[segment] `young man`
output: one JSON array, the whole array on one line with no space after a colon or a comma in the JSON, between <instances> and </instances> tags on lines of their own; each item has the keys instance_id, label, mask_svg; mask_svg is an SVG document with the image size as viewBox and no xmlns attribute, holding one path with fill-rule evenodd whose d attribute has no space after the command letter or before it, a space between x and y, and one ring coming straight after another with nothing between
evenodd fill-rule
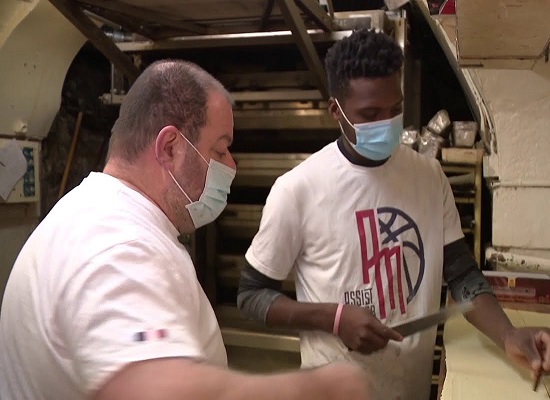
<instances>
[{"instance_id":1,"label":"young man","mask_svg":"<svg viewBox=\"0 0 550 400\"><path fill-rule=\"evenodd\" d=\"M433 352L436 328L404 338L390 328L401 321L435 312L439 309L442 280L446 280L455 301L473 300L476 308L467 315L468 320L505 350L510 356L534 369L550 370L550 335L548 329L514 329L499 305L469 252L463 236L451 188L437 160L429 159L399 144L402 122L401 68L403 60L402 51L389 36L370 30L359 30L335 44L328 52L326 62L330 92L329 111L341 127L342 137L316 153L276 181L266 201L259 230L246 254L248 265L242 273L237 305L248 316L272 326L282 326L301 330L301 351L303 367L323 365L336 360L353 360L372 373L377 399L429 399ZM292 271L295 277L297 302L279 293L281 283Z\"/></svg>"},{"instance_id":2,"label":"young man","mask_svg":"<svg viewBox=\"0 0 550 400\"><path fill-rule=\"evenodd\" d=\"M350 364L339 364L302 373L267 376L251 376L228 371L226 353L214 312L198 282L190 256L177 240L178 234L189 232L214 220L222 212L235 172L235 164L228 149L233 139L232 107L228 94L219 82L195 65L180 61L156 62L145 70L126 95L112 131L107 165L102 173L92 173L76 188L59 201L33 233L20 253L10 276L3 301L0 324L0 399L5 400L19 399L174 400L318 399L335 400L339 398L365 400L369 398L364 373Z\"/></svg>"}]
</instances>

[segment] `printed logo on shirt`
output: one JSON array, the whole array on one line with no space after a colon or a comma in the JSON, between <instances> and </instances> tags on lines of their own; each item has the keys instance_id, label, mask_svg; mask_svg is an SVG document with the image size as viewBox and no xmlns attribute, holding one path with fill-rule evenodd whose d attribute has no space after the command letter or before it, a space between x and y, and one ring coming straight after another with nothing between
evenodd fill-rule
<instances>
[{"instance_id":1,"label":"printed logo on shirt","mask_svg":"<svg viewBox=\"0 0 550 400\"><path fill-rule=\"evenodd\" d=\"M373 299L372 292L372 288L362 288L364 289L351 290L344 292L344 303L346 304L359 306L364 308L368 308L373 314L376 314L376 308Z\"/></svg>"},{"instance_id":2,"label":"printed logo on shirt","mask_svg":"<svg viewBox=\"0 0 550 400\"><path fill-rule=\"evenodd\" d=\"M133 338L134 341L141 342L147 341L158 340L166 338L168 334L166 329L159 329L155 330L150 330L139 332L134 333Z\"/></svg>"},{"instance_id":3,"label":"printed logo on shirt","mask_svg":"<svg viewBox=\"0 0 550 400\"><path fill-rule=\"evenodd\" d=\"M361 257L363 280L363 284L370 286L369 291L374 286L376 294L369 292L358 295L362 304L357 304L357 293L352 297L351 291L346 293L347 299L354 302L348 304L355 304L370 308L381 319L385 319L391 310L397 310L402 314L406 314L406 304L410 303L415 296L423 280L425 267L424 248L419 229L414 220L403 211L392 207L383 207L377 209L364 210L356 212L356 218L361 250ZM373 276L375 282L370 282ZM378 309L376 313L376 304Z\"/></svg>"}]
</instances>

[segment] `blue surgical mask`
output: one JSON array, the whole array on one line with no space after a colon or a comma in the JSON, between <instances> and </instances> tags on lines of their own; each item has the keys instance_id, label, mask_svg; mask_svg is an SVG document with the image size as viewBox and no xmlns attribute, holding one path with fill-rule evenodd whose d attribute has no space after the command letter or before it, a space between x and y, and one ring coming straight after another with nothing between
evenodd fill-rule
<instances>
[{"instance_id":1,"label":"blue surgical mask","mask_svg":"<svg viewBox=\"0 0 550 400\"><path fill-rule=\"evenodd\" d=\"M205 186L201 195L197 201L192 201L170 171L168 172L174 182L190 203L186 206L194 225L197 229L213 221L220 215L227 205L227 197L230 192L230 187L236 174L235 170L211 158L209 163L190 141L180 132L180 134L192 147L197 152L201 158L208 166L205 183Z\"/></svg>"},{"instance_id":2,"label":"blue surgical mask","mask_svg":"<svg viewBox=\"0 0 550 400\"><path fill-rule=\"evenodd\" d=\"M389 158L400 142L400 136L403 130L403 114L400 114L390 119L379 121L357 124L352 124L347 117L340 106L337 99L335 99L337 105L348 124L355 130L356 138L356 144L352 143L347 137L340 123L340 127L343 133L345 138L356 152L360 155L370 160L379 161Z\"/></svg>"}]
</instances>

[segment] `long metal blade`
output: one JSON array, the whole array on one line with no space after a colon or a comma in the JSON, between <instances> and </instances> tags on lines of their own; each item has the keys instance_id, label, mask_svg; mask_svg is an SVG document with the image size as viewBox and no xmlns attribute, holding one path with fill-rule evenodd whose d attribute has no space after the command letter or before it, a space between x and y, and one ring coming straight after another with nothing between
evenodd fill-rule
<instances>
[{"instance_id":1,"label":"long metal blade","mask_svg":"<svg viewBox=\"0 0 550 400\"><path fill-rule=\"evenodd\" d=\"M441 323L445 321L450 317L470 311L473 307L472 301L464 302L463 303L442 309L436 313L410 321L404 323L391 328L405 337L424 330Z\"/></svg>"}]
</instances>

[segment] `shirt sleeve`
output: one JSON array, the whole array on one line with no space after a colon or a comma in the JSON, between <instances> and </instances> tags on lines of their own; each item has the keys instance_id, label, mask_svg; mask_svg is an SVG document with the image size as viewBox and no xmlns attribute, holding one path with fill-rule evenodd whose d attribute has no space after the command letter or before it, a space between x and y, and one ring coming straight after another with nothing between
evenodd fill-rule
<instances>
[{"instance_id":1,"label":"shirt sleeve","mask_svg":"<svg viewBox=\"0 0 550 400\"><path fill-rule=\"evenodd\" d=\"M169 271L169 260L149 244L138 241L134 241L123 244L119 244L95 257L74 276L59 306L61 311L60 324L80 387L88 393L98 390L118 371L129 363L157 358L176 357L203 358L201 346L197 311L199 306L198 293L194 285L175 288L177 280Z\"/></svg>"},{"instance_id":2,"label":"shirt sleeve","mask_svg":"<svg viewBox=\"0 0 550 400\"><path fill-rule=\"evenodd\" d=\"M251 266L247 263L241 274L237 296L237 308L248 318L259 321L265 324L268 312L273 303L282 293L280 292L282 285L282 281L275 280L266 276Z\"/></svg>"},{"instance_id":3,"label":"shirt sleeve","mask_svg":"<svg viewBox=\"0 0 550 400\"><path fill-rule=\"evenodd\" d=\"M249 264L257 270L271 279L284 280L289 274L302 248L302 227L300 216L299 205L292 190L284 185L284 181L279 178L272 187L263 210L259 230L245 256Z\"/></svg>"},{"instance_id":4,"label":"shirt sleeve","mask_svg":"<svg viewBox=\"0 0 550 400\"><path fill-rule=\"evenodd\" d=\"M443 200L444 202L443 207L444 213L443 217L444 229L444 245L454 242L464 237L461 225L459 213L457 209L451 186L438 161L438 166L443 192Z\"/></svg>"},{"instance_id":5,"label":"shirt sleeve","mask_svg":"<svg viewBox=\"0 0 550 400\"><path fill-rule=\"evenodd\" d=\"M481 271L478 267L473 257L468 249L468 245L464 239L460 239L444 246L444 263L443 272L445 281L448 283L451 294L454 300L459 302L471 300L479 295L484 293L493 294L492 288Z\"/></svg>"}]
</instances>

